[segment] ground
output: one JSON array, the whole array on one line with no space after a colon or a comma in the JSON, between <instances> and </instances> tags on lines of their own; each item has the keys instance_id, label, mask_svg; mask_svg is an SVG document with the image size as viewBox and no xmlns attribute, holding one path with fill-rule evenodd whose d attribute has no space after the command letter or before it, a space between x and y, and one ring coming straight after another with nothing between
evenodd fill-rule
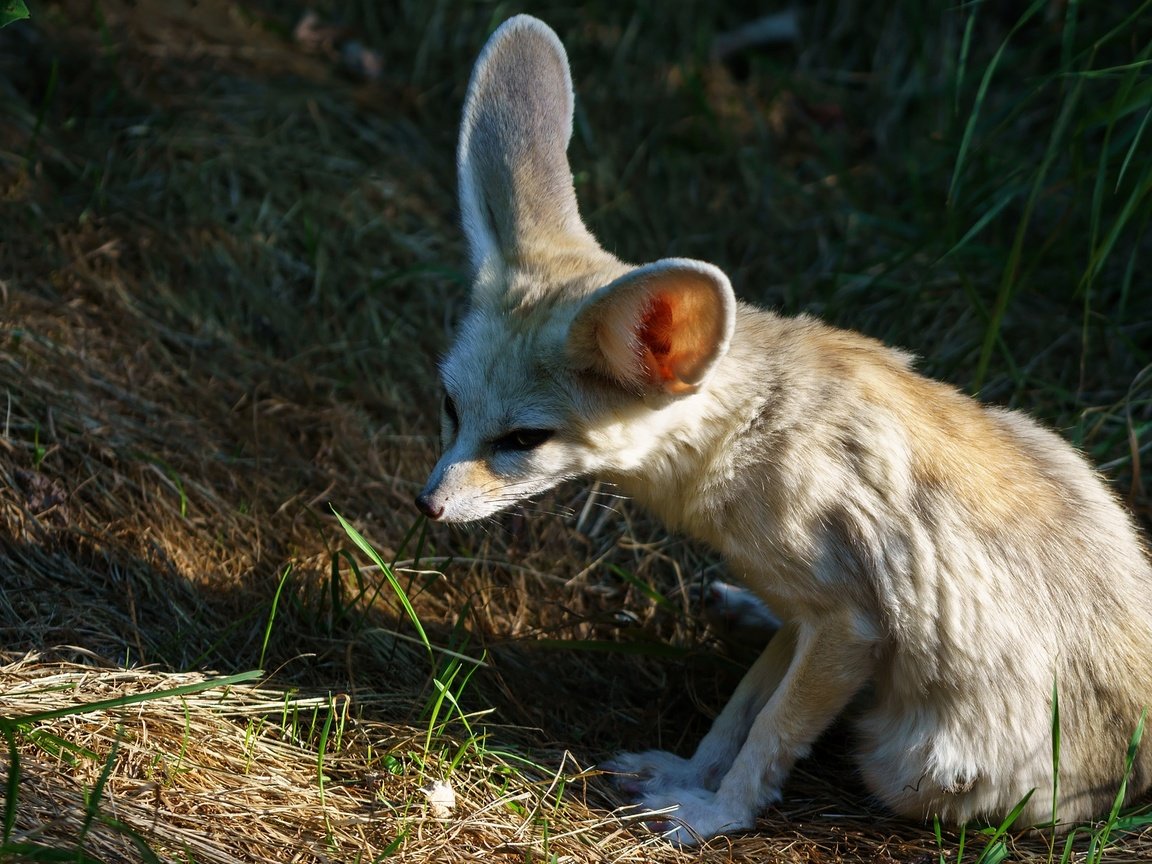
<instances>
[{"instance_id":1,"label":"ground","mask_svg":"<svg viewBox=\"0 0 1152 864\"><path fill-rule=\"evenodd\" d=\"M718 561L587 482L474 529L424 525L410 503L435 458L438 398L434 369L467 296L454 196L454 128L471 64L492 27L517 10L544 17L569 45L579 102L571 153L582 209L607 248L633 262L675 254L718 262L744 298L792 313L806 311L915 351L924 370L992 401L1032 411L1085 449L1147 528L1152 509L1145 479L1152 451L1152 296L1145 279L1150 243L1149 8L1088 10L1054 1L1022 6L816 2L800 10L798 40L715 56L715 41L776 7L753 3L340 3L307 10L295 3L158 0L31 3L32 19L0 31L0 727L7 740L3 860L180 861L921 861L972 857L990 841L887 817L854 778L847 727L832 729L753 832L691 853L664 846L614 810L620 803L591 767L616 749L655 746L688 752L737 680L746 651L717 641L701 622L692 586L723 572ZM1008 834L1005 850L1047 860L1049 835ZM1151 840L1133 830L1105 860L1147 860ZM447 780L456 803L441 811L422 790ZM338 512L380 553L382 567L352 542Z\"/></svg>"}]
</instances>

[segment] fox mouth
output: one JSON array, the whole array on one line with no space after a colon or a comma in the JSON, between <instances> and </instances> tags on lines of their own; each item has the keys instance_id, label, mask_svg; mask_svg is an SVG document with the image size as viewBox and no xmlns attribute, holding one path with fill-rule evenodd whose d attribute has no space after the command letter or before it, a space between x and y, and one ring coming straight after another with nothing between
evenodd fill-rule
<instances>
[{"instance_id":1,"label":"fox mouth","mask_svg":"<svg viewBox=\"0 0 1152 864\"><path fill-rule=\"evenodd\" d=\"M553 488L556 484L531 480L517 482L505 483L485 489L465 490L455 494L445 488L446 483L426 486L414 500L415 507L423 515L432 521L465 524L496 515L511 508L528 503L532 498Z\"/></svg>"}]
</instances>

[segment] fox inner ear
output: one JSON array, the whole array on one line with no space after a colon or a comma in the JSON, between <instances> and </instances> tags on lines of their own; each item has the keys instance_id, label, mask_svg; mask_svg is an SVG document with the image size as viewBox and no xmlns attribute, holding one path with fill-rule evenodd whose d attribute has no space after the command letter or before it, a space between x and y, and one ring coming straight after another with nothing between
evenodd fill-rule
<instances>
[{"instance_id":1,"label":"fox inner ear","mask_svg":"<svg viewBox=\"0 0 1152 864\"><path fill-rule=\"evenodd\" d=\"M636 269L595 293L577 315L568 336L568 353L575 362L637 390L661 390L672 395L695 391L728 349L734 326L736 300L729 281L722 271L710 264L684 259L667 259Z\"/></svg>"}]
</instances>

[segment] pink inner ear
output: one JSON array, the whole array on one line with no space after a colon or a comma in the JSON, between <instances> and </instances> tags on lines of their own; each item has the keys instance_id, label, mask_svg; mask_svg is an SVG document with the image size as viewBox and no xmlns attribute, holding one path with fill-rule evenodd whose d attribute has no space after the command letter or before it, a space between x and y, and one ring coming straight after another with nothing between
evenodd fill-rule
<instances>
[{"instance_id":1,"label":"pink inner ear","mask_svg":"<svg viewBox=\"0 0 1152 864\"><path fill-rule=\"evenodd\" d=\"M651 298L644 311L637 334L640 344L645 351L643 362L648 368L654 381L668 382L675 377L671 367L675 319L672 300L667 296L659 294Z\"/></svg>"},{"instance_id":2,"label":"pink inner ear","mask_svg":"<svg viewBox=\"0 0 1152 864\"><path fill-rule=\"evenodd\" d=\"M687 394L696 390L727 347L734 301L723 273L712 274L706 265L679 266L672 261L640 269L613 284L577 315L569 334L567 348L573 358L631 388L658 389L670 394Z\"/></svg>"},{"instance_id":3,"label":"pink inner ear","mask_svg":"<svg viewBox=\"0 0 1152 864\"><path fill-rule=\"evenodd\" d=\"M691 303L685 304L686 295L676 291L661 291L653 295L648 301L636 332L637 338L642 349L642 362L648 371L650 381L663 387L670 392L682 392L693 389L693 385L684 380L699 361L702 348L691 321L687 320L685 313L692 313Z\"/></svg>"}]
</instances>

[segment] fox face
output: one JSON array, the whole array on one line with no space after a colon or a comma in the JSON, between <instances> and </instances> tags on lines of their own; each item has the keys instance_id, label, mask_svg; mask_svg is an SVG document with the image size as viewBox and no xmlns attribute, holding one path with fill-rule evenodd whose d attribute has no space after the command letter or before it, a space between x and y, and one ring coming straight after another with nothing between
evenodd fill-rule
<instances>
[{"instance_id":1,"label":"fox face","mask_svg":"<svg viewBox=\"0 0 1152 864\"><path fill-rule=\"evenodd\" d=\"M427 517L450 522L466 522L489 516L522 499L541 493L568 477L586 473L595 459L580 435L576 398L569 388L557 387L548 371L562 347L543 339L516 339L499 315L475 309L462 325L457 345L440 366L444 394L441 411L441 456L416 504Z\"/></svg>"},{"instance_id":2,"label":"fox face","mask_svg":"<svg viewBox=\"0 0 1152 864\"><path fill-rule=\"evenodd\" d=\"M441 457L415 503L424 515L440 521L465 522L483 518L573 478L590 475L625 476L642 470L660 439L660 428L676 414L676 405L695 392L724 351L731 332L734 301L726 276L709 264L673 258L637 269L609 260L580 279L548 283L535 276L529 290L473 293L477 303L461 325L455 344L442 363Z\"/></svg>"}]
</instances>

